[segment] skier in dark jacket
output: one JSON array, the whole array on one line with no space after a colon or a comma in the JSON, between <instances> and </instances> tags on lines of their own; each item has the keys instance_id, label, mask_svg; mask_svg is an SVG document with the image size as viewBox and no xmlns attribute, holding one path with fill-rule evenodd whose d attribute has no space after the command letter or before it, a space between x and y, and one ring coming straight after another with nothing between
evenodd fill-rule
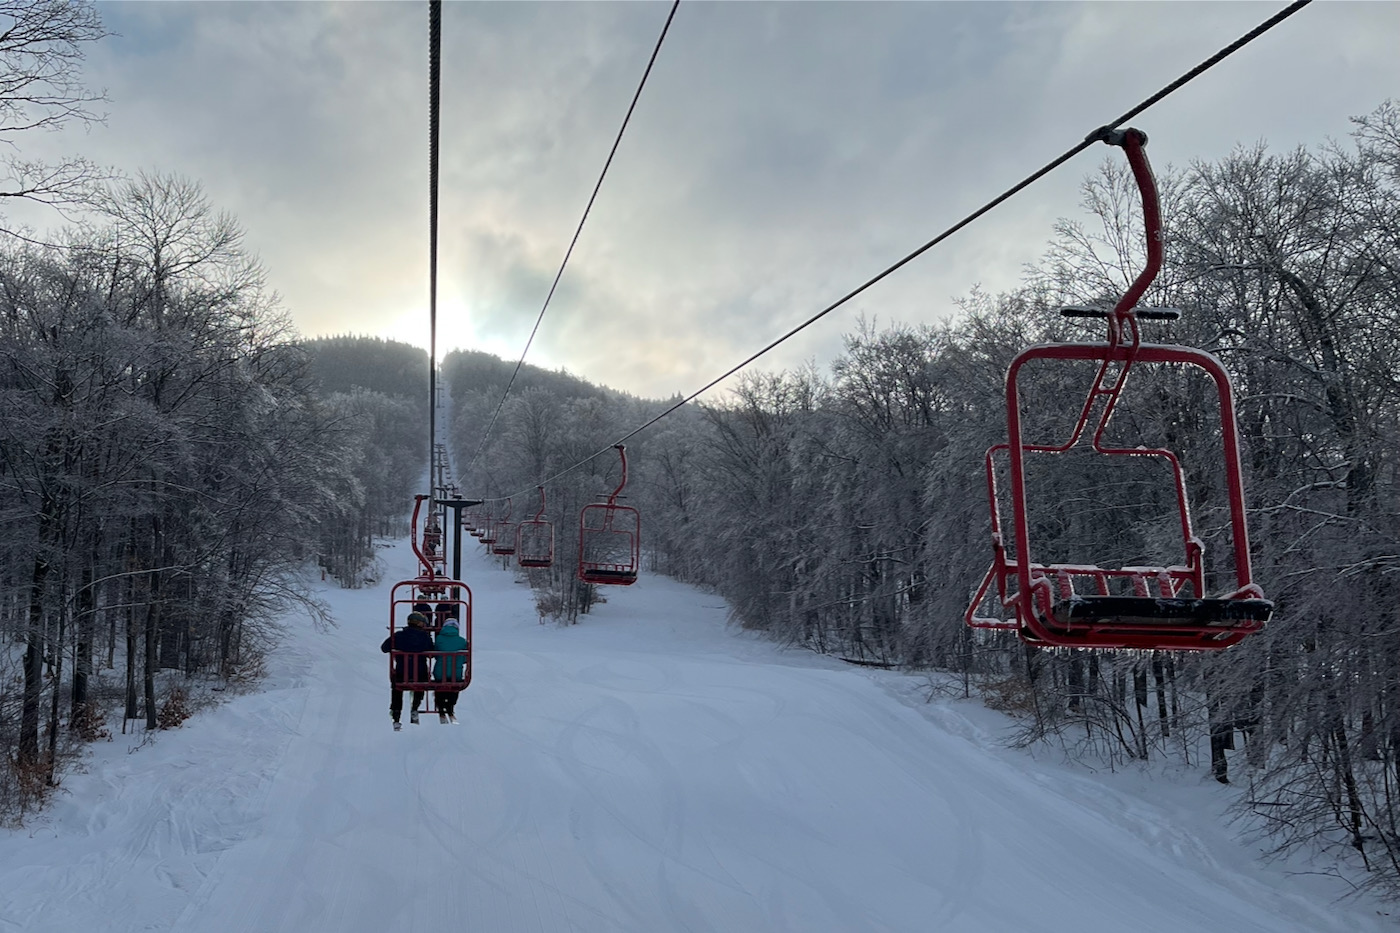
<instances>
[{"instance_id":1,"label":"skier in dark jacket","mask_svg":"<svg viewBox=\"0 0 1400 933\"><path fill-rule=\"evenodd\" d=\"M427 629L427 617L420 612L410 612L407 618L407 627L394 633L381 644L381 651L385 653L393 652L391 670L391 699L390 712L396 730L400 729L400 719L403 703L403 690L399 685L405 682L421 682L428 679L428 659L421 656L422 652L433 651L433 640ZM424 698L424 690L413 690L410 722L416 725L419 721L419 710Z\"/></svg>"}]
</instances>

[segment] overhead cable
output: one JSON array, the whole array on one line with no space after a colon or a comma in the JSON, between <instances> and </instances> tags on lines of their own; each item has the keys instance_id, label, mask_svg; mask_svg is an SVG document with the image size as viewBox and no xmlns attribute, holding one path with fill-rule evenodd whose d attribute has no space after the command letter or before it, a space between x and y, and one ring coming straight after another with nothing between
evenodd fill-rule
<instances>
[{"instance_id":1,"label":"overhead cable","mask_svg":"<svg viewBox=\"0 0 1400 933\"><path fill-rule=\"evenodd\" d=\"M621 142L678 8L680 0L674 0L668 15L605 163L535 322L526 344L492 416L463 475L467 475L479 458L516 380L554 294L560 281Z\"/></svg>"},{"instance_id":2,"label":"overhead cable","mask_svg":"<svg viewBox=\"0 0 1400 933\"><path fill-rule=\"evenodd\" d=\"M1108 124L1097 128L1068 150L893 264L858 286L700 388L676 402L642 424L574 464L530 486L548 485L627 441L703 394L923 254L1103 138L1106 133L1119 127L1262 35L1309 4L1313 0L1297 0L1292 4Z\"/></svg>"},{"instance_id":3,"label":"overhead cable","mask_svg":"<svg viewBox=\"0 0 1400 933\"><path fill-rule=\"evenodd\" d=\"M429 491L433 490L433 466L436 454L436 365L437 267L438 249L439 155L440 69L441 19L441 0L430 0L429 5L429 263L429 314L430 320L429 375Z\"/></svg>"}]
</instances>

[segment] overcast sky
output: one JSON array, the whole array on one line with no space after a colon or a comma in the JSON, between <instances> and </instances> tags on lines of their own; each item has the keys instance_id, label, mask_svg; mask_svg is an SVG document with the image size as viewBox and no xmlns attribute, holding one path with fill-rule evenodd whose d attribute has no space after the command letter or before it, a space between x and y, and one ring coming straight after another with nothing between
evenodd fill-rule
<instances>
[{"instance_id":1,"label":"overcast sky","mask_svg":"<svg viewBox=\"0 0 1400 933\"><path fill-rule=\"evenodd\" d=\"M687 394L866 279L1282 8L1284 2L919 3L705 2L683 1L623 143L528 360L642 395ZM390 3L99 3L110 37L87 50L86 80L109 94L106 125L22 142L25 152L74 151L121 170L173 171L200 181L214 204L239 218L301 334L373 334L427 346L427 2ZM460 346L518 359L670 7L668 3L446 3L443 12L439 354ZM1157 166L1223 157L1234 145L1265 140L1280 150L1347 136L1349 120L1400 94L1400 3L1317 2L1133 122L1149 132ZM829 362L862 313L882 323L941 320L973 286L1007 290L1043 251L1054 219L1077 214L1079 184L1111 151L1097 146L761 361L766 370Z\"/></svg>"}]
</instances>

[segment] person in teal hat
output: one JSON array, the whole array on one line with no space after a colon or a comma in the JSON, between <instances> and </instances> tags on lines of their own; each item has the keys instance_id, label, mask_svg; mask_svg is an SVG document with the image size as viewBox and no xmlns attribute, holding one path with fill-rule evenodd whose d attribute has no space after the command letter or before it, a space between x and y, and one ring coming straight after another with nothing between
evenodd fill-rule
<instances>
[{"instance_id":1,"label":"person in teal hat","mask_svg":"<svg viewBox=\"0 0 1400 933\"><path fill-rule=\"evenodd\" d=\"M447 683L464 681L467 662L468 641L461 635L456 617L457 606L452 605L434 639L434 649L438 652L457 652L453 654L442 654L438 656L434 677L434 681ZM435 690L435 700L441 723L457 723L455 707L460 690Z\"/></svg>"}]
</instances>

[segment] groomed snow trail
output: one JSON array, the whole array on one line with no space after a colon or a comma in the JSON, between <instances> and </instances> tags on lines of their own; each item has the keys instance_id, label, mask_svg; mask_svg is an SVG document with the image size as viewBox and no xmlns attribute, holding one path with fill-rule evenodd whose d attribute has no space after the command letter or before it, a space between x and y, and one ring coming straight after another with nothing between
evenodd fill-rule
<instances>
[{"instance_id":1,"label":"groomed snow trail","mask_svg":"<svg viewBox=\"0 0 1400 933\"><path fill-rule=\"evenodd\" d=\"M387 583L364 591L325 590L340 627L325 634L300 625L274 661L269 691L237 698L128 755L131 739L100 745L49 814L25 832L0 834L0 930L300 933L558 933L899 931L903 933L1324 933L1394 929L1370 904L1332 901L1341 891L1260 863L1217 827L1224 792L1203 782L1157 794L1146 780L1100 778L1001 749L989 732L997 717L971 704L943 700L927 706L900 701L896 675L849 668L726 630L721 600L657 576L605 592L607 601L573 628L537 624L528 589L483 556L472 554L463 575L475 592L475 680L458 705L459 727L425 721L391 732L383 640L389 584L412 573L411 555L403 544L387 551Z\"/></svg>"}]
</instances>

